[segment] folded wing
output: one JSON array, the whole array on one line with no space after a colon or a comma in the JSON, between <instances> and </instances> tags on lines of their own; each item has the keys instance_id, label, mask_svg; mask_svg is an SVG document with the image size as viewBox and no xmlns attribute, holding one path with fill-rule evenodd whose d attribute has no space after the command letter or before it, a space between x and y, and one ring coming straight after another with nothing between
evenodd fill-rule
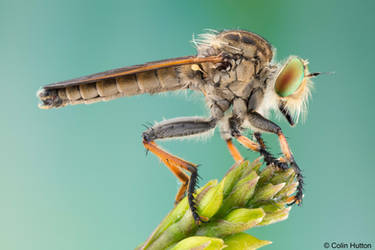
<instances>
[{"instance_id":1,"label":"folded wing","mask_svg":"<svg viewBox=\"0 0 375 250\"><path fill-rule=\"evenodd\" d=\"M191 56L182 57L146 63L145 64L115 69L99 73L51 84L45 86L37 93L42 103L38 107L46 109L63 107L67 105L72 105L84 103L87 104L102 101L106 101L120 97L138 95L147 93L151 94L182 89L185 83L180 82L178 76L177 68L182 65L205 63L209 62L218 63L222 61L222 57L218 56L203 57Z\"/></svg>"}]
</instances>

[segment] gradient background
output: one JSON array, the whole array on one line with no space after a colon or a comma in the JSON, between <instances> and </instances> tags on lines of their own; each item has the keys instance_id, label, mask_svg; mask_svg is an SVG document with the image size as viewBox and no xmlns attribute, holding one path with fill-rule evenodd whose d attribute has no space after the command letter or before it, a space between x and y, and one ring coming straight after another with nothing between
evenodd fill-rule
<instances>
[{"instance_id":1,"label":"gradient background","mask_svg":"<svg viewBox=\"0 0 375 250\"><path fill-rule=\"evenodd\" d=\"M141 143L142 123L180 116L207 115L202 98L195 96L172 95L140 96L91 105L83 105L48 111L38 109L35 94L39 87L45 84L118 67L196 53L190 42L193 33L200 34L206 28L219 29L247 29L262 35L278 49L277 58L281 60L292 54L309 59L311 71L335 71L335 75L325 75L317 78L307 121L291 130L285 121L280 122L306 178L306 189L303 207L294 207L287 221L249 231L257 237L275 242L264 249L323 249L323 242L338 242L375 243L374 160L374 84L375 2L370 0L354 1L241 1L99 1L84 1L0 0L0 82L1 86L0 159L0 250L132 249L146 238L171 208L178 187L175 177L153 156L145 157L145 151ZM204 181L215 178L221 178L233 162L223 142L217 133L206 142L193 140L161 143L164 147L191 161L201 164L200 173ZM274 152L279 152L276 136L266 136ZM241 150L250 159L254 159L257 154Z\"/></svg>"}]
</instances>

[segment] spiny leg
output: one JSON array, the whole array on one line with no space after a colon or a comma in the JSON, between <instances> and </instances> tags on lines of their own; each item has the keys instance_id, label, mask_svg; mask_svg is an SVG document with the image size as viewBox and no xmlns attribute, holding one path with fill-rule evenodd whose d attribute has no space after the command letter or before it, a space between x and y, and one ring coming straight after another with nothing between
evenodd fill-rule
<instances>
[{"instance_id":1,"label":"spiny leg","mask_svg":"<svg viewBox=\"0 0 375 250\"><path fill-rule=\"evenodd\" d=\"M270 154L266 149L266 147L260 135L260 133L255 133L255 136L257 140L258 144L250 139L242 135L241 136L240 128L241 120L237 117L239 116L232 116L229 120L229 126L231 131L231 135L237 139L237 141L245 147L251 150L258 152L263 156L266 163L269 164L274 164L274 165L284 169L288 167L286 163L282 162L279 161ZM236 156L238 151L236 148L232 149L234 147L231 142L231 140L227 140L228 147L234 159L237 161ZM240 155L239 156L242 158Z\"/></svg>"},{"instance_id":2,"label":"spiny leg","mask_svg":"<svg viewBox=\"0 0 375 250\"><path fill-rule=\"evenodd\" d=\"M253 134L260 146L260 154L263 155L264 159L267 165L273 164L275 166L283 170L285 170L288 168L288 164L282 159L277 159L270 153L266 150L267 148L264 142L262 136L261 138L261 133L257 132Z\"/></svg>"},{"instance_id":3,"label":"spiny leg","mask_svg":"<svg viewBox=\"0 0 375 250\"><path fill-rule=\"evenodd\" d=\"M237 135L236 137L235 135L236 140L242 145L247 148L256 152L260 152L261 147L255 142L254 142L245 136L241 135Z\"/></svg>"},{"instance_id":4,"label":"spiny leg","mask_svg":"<svg viewBox=\"0 0 375 250\"><path fill-rule=\"evenodd\" d=\"M263 140L258 140L257 135L257 133L255 133L256 138L259 144L242 135L237 136L235 137L240 144L249 149L258 152L264 157L264 161L265 161L267 165L273 164L275 166L280 168L284 170L288 168L288 166L285 162L275 158L272 154L267 151L264 143Z\"/></svg>"},{"instance_id":5,"label":"spiny leg","mask_svg":"<svg viewBox=\"0 0 375 250\"><path fill-rule=\"evenodd\" d=\"M194 194L198 176L197 165L177 157L160 148L154 141L158 139L175 138L192 135L203 133L213 129L216 125L216 119L208 119L197 117L188 117L186 118L178 118L164 121L146 130L143 134L143 143L146 149L158 156L161 160L181 181L182 185L176 196L176 203L181 200L187 190L188 201L194 220L198 223L203 221L201 217L198 215L194 196ZM188 175L182 171L185 170L191 173L190 177L189 179Z\"/></svg>"},{"instance_id":6,"label":"spiny leg","mask_svg":"<svg viewBox=\"0 0 375 250\"><path fill-rule=\"evenodd\" d=\"M241 125L244 121L238 117L240 116L234 115L228 119L228 123L230 132L230 136L236 138L237 141L245 147L249 149L254 151L259 152L260 148L260 146L256 143L252 141L248 138L242 135L241 132L240 123ZM232 156L236 162L240 162L243 161L243 158L237 149L233 144L232 139L228 139L226 140L228 148Z\"/></svg>"},{"instance_id":7,"label":"spiny leg","mask_svg":"<svg viewBox=\"0 0 375 250\"><path fill-rule=\"evenodd\" d=\"M260 130L276 134L278 137L280 142L280 146L282 151L290 165L295 171L297 180L300 183L297 187L297 191L295 195L289 204L292 205L296 203L299 204L302 202L303 194L303 186L304 182L303 180L303 176L299 167L295 161L288 144L286 139L281 129L278 125L267 119L255 111L250 111L248 114L248 119L251 125L256 128L260 129Z\"/></svg>"}]
</instances>

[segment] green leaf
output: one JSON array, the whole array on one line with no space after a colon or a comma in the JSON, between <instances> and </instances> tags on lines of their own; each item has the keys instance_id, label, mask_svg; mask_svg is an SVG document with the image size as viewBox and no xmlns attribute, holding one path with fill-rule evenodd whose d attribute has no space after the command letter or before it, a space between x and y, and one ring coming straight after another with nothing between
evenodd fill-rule
<instances>
[{"instance_id":1,"label":"green leaf","mask_svg":"<svg viewBox=\"0 0 375 250\"><path fill-rule=\"evenodd\" d=\"M258 202L261 201L269 200L275 196L285 185L285 183L281 183L276 185L271 185L273 184L269 183L267 184L258 190L257 191L253 199L249 202L253 204Z\"/></svg>"},{"instance_id":2,"label":"green leaf","mask_svg":"<svg viewBox=\"0 0 375 250\"><path fill-rule=\"evenodd\" d=\"M262 185L267 182L272 178L275 171L275 167L271 166L273 165L268 165L259 175L260 177L259 184Z\"/></svg>"},{"instance_id":3,"label":"green leaf","mask_svg":"<svg viewBox=\"0 0 375 250\"><path fill-rule=\"evenodd\" d=\"M286 207L288 208L281 209L271 213L267 213L265 217L263 218L262 222L259 223L258 226L263 226L271 224L282 221L287 219L290 211L291 209L291 207Z\"/></svg>"},{"instance_id":4,"label":"green leaf","mask_svg":"<svg viewBox=\"0 0 375 250\"><path fill-rule=\"evenodd\" d=\"M260 240L253 236L249 235L245 233L239 233L226 237L224 240L226 246L225 250L248 250L257 249L263 246L268 245L272 243L271 241Z\"/></svg>"},{"instance_id":5,"label":"green leaf","mask_svg":"<svg viewBox=\"0 0 375 250\"><path fill-rule=\"evenodd\" d=\"M278 184L285 182L285 183L289 181L290 177L293 176L294 178L294 170L293 168L289 168L289 169L281 171L277 171L277 173L271 178L270 182L275 185Z\"/></svg>"},{"instance_id":6,"label":"green leaf","mask_svg":"<svg viewBox=\"0 0 375 250\"><path fill-rule=\"evenodd\" d=\"M243 178L243 177L248 175L250 172L254 171L258 173L260 168L262 165L261 161L260 163L260 158L258 158L252 162L245 168L244 169L241 174L241 178Z\"/></svg>"},{"instance_id":7,"label":"green leaf","mask_svg":"<svg viewBox=\"0 0 375 250\"><path fill-rule=\"evenodd\" d=\"M243 208L238 208L240 209L236 209L229 213L224 219L229 222L236 223L246 223L256 221L261 221L265 214L262 208L251 209Z\"/></svg>"},{"instance_id":8,"label":"green leaf","mask_svg":"<svg viewBox=\"0 0 375 250\"><path fill-rule=\"evenodd\" d=\"M167 216L161 223L154 231L146 241L143 245L143 249L156 249L168 246L171 244L180 240L189 232L195 230L197 226L193 218L187 202L187 197L185 197ZM202 187L198 189L196 193L199 195L206 192L210 187L217 185L217 180L211 180Z\"/></svg>"},{"instance_id":9,"label":"green leaf","mask_svg":"<svg viewBox=\"0 0 375 250\"><path fill-rule=\"evenodd\" d=\"M253 227L260 223L265 215L265 214L262 208L251 209L243 208L239 208L241 209L236 209L231 212L223 219L218 220L213 222L207 223L201 226L196 233L196 235L202 235L214 237L224 237L231 234L241 232Z\"/></svg>"},{"instance_id":10,"label":"green leaf","mask_svg":"<svg viewBox=\"0 0 375 250\"><path fill-rule=\"evenodd\" d=\"M219 184L214 187L210 188L206 194L200 199L202 200L198 200L198 213L199 215L204 217L211 218L219 209L221 205L223 200L223 196L224 182L220 182Z\"/></svg>"},{"instance_id":11,"label":"green leaf","mask_svg":"<svg viewBox=\"0 0 375 250\"><path fill-rule=\"evenodd\" d=\"M236 185L234 189L231 193L225 200L223 204L218 213L218 216L221 217L225 215L230 210L234 208L243 207L247 204L248 200L253 196L255 189L257 183L259 179L259 178L254 171L253 173L255 173L255 178L251 179L246 182Z\"/></svg>"},{"instance_id":12,"label":"green leaf","mask_svg":"<svg viewBox=\"0 0 375 250\"><path fill-rule=\"evenodd\" d=\"M238 165L236 165L232 166L223 179L222 182L224 182L224 191L223 189L224 197L225 197L231 192L234 186L241 177L242 174L244 169L248 167L249 163L248 161L244 161L244 162Z\"/></svg>"},{"instance_id":13,"label":"green leaf","mask_svg":"<svg viewBox=\"0 0 375 250\"><path fill-rule=\"evenodd\" d=\"M298 185L298 182L293 182L295 183L292 183L283 187L277 195L278 198L281 198L285 196L289 196L293 194L295 192Z\"/></svg>"},{"instance_id":14,"label":"green leaf","mask_svg":"<svg viewBox=\"0 0 375 250\"><path fill-rule=\"evenodd\" d=\"M209 237L198 236L194 236L185 239L181 241L175 246L171 249L174 250L219 250L224 248L224 242L222 239Z\"/></svg>"}]
</instances>

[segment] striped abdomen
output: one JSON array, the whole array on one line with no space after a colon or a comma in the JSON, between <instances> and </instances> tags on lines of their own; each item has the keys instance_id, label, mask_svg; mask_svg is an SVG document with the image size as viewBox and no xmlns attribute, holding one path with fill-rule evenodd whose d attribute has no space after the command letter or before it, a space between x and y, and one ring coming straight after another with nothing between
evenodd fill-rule
<instances>
[{"instance_id":1,"label":"striped abdomen","mask_svg":"<svg viewBox=\"0 0 375 250\"><path fill-rule=\"evenodd\" d=\"M43 103L39 106L42 108L55 108L83 103L87 104L102 101L106 101L120 97L138 95L147 93L151 94L180 89L184 86L178 81L176 67L168 67L170 68L165 68L117 77L95 81L87 83L83 83L71 86L57 85L46 86L37 94Z\"/></svg>"}]
</instances>

